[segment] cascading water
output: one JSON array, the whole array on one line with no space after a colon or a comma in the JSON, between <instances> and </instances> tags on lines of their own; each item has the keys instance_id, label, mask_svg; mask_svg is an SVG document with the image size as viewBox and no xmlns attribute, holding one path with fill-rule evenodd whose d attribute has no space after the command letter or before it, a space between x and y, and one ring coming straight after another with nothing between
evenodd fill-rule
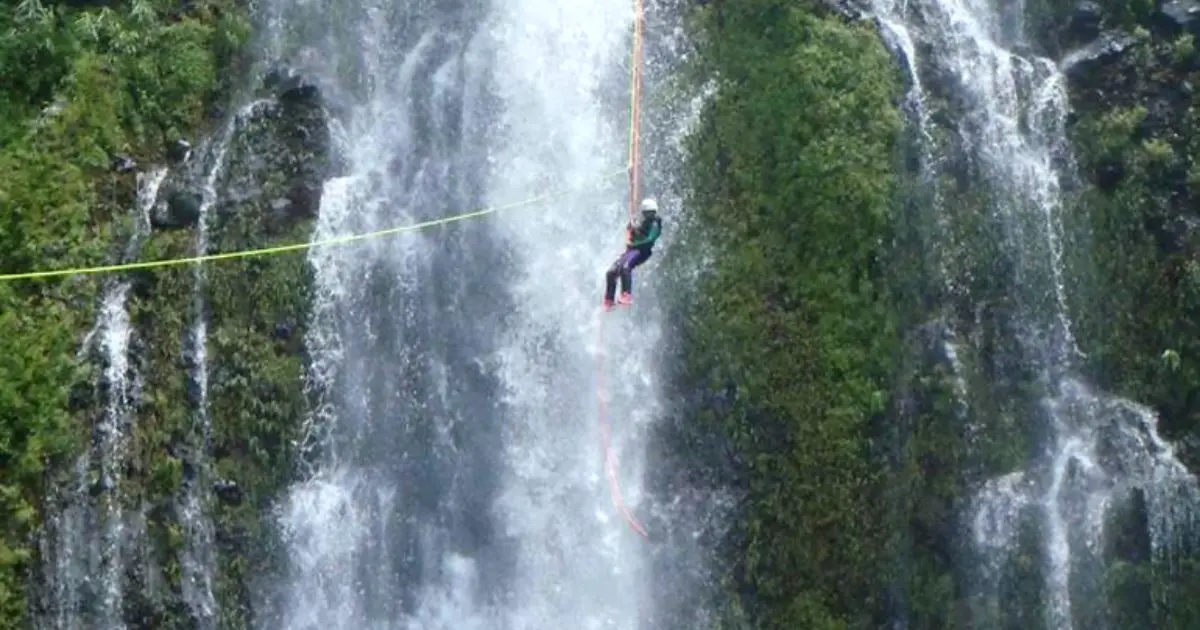
<instances>
[{"instance_id":1,"label":"cascading water","mask_svg":"<svg viewBox=\"0 0 1200 630\"><path fill-rule=\"evenodd\" d=\"M654 262L635 275L633 312L599 313L604 270L620 252L628 201L622 168L627 162L627 120L607 115L606 74L628 66L633 4L622 0L588 0L567 5L549 0L517 0L503 3L495 22L499 44L497 85L504 103L502 125L506 132L495 153L496 167L488 198L492 204L527 195L544 181L575 190L602 191L554 201L553 208L503 217L500 231L517 252L511 286L519 305L502 344L500 372L507 390L504 450L508 464L499 509L505 534L516 541L511 624L519 628L637 628L643 611L639 596L644 590L643 541L631 532L613 507L604 473L600 421L614 423L614 448L620 466L624 502L636 507L640 499L644 439L639 435L659 411L654 359L661 332L652 291L638 291ZM606 399L602 418L598 418L597 387Z\"/></svg>"},{"instance_id":2,"label":"cascading water","mask_svg":"<svg viewBox=\"0 0 1200 630\"><path fill-rule=\"evenodd\" d=\"M528 199L551 187L584 191L543 205L512 209L492 218L311 253L317 289L308 344L313 358L312 477L292 489L279 514L289 542L290 571L276 594L278 614L263 625L290 629L638 627L642 548L610 504L596 413L599 344L606 344L609 403L627 503L637 506L642 464L639 431L656 414L657 398L651 350L659 334L653 298L639 296L637 333L625 312L597 318L604 269L620 251L627 204L624 183L627 129L608 124L620 115L600 103L626 103L626 96L601 92L608 73L626 73L632 4L623 0L590 0L583 5L525 0L495 4L486 22L483 7L449 1L418 6L280 3L270 9L279 53L318 61L310 68L327 99L338 104L337 124L350 174L326 183L315 239L390 227Z\"/></svg>"},{"instance_id":3,"label":"cascading water","mask_svg":"<svg viewBox=\"0 0 1200 630\"><path fill-rule=\"evenodd\" d=\"M1158 559L1169 553L1181 529L1193 528L1200 499L1195 478L1176 460L1169 445L1158 436L1154 414L1136 404L1093 391L1075 375L1079 356L1069 314L1060 218L1064 206L1059 174L1069 157L1064 129L1068 101L1063 75L1053 60L1012 52L1020 43L1020 6L1007 16L984 0L874 0L872 5L887 40L913 70L910 100L928 146L933 144L932 126L924 108L929 81L940 81L958 117L955 132L980 186L988 192L1012 272L1007 296L1016 304L1017 348L1045 392L1042 405L1047 427L1041 455L1030 468L989 480L976 498L971 519L973 541L984 557L982 594L992 597L991 618L1003 615L995 597L1002 568L1017 549L1020 523L1034 517L1042 534L1044 625L1054 630L1096 625L1084 622L1079 603L1100 595L1084 573L1103 561L1101 545L1108 511L1136 490L1145 494L1151 548ZM951 207L936 207L943 224L962 220ZM940 173L936 162L928 159L925 167Z\"/></svg>"},{"instance_id":4,"label":"cascading water","mask_svg":"<svg viewBox=\"0 0 1200 630\"><path fill-rule=\"evenodd\" d=\"M208 396L209 388L207 349L208 327L204 265L196 265L194 273L193 324L189 340L190 344L189 362L194 394L193 407L196 420L200 427L201 442L193 448L179 513L185 536L181 559L182 578L181 587L183 598L196 620L200 630L212 629L216 612L216 603L213 592L215 559L213 524L205 509L210 479L208 469L212 430ZM252 112L256 101L232 118L207 152L209 161L201 193L196 242L197 255L207 254L209 246L208 223L209 214L218 197L218 185L225 171L227 154L239 121Z\"/></svg>"},{"instance_id":5,"label":"cascading water","mask_svg":"<svg viewBox=\"0 0 1200 630\"><path fill-rule=\"evenodd\" d=\"M309 423L316 449L310 454L311 478L292 489L279 517L289 542L290 571L275 595L280 613L263 625L290 629L379 628L482 628L503 590L507 561L495 540L489 512L497 447L494 384L488 374L492 339L505 311L503 261L490 239L486 220L311 252L317 290L307 345L313 358L309 380L317 406ZM446 1L435 5L333 3L314 12L305 3L275 6L278 48L317 63L309 68L327 101L337 105L337 136L350 174L326 182L315 238L387 228L467 211L480 206L479 176L486 172L487 39L478 33L479 8Z\"/></svg>"},{"instance_id":6,"label":"cascading water","mask_svg":"<svg viewBox=\"0 0 1200 630\"><path fill-rule=\"evenodd\" d=\"M130 358L132 331L127 303L130 287L129 280L116 279L105 290L96 327L88 337L88 343L96 343L103 367L98 389L103 393L105 404L94 430L92 445L76 462L76 483L64 489L62 508L49 516L40 546L47 573L44 614L39 620L39 627L57 630L95 629L112 630L123 628L122 611L126 559L135 549L126 527L129 516L121 503L120 484L126 460L126 441L138 387L138 376L132 369ZM134 245L149 231L147 214L168 171L157 169L138 174Z\"/></svg>"}]
</instances>

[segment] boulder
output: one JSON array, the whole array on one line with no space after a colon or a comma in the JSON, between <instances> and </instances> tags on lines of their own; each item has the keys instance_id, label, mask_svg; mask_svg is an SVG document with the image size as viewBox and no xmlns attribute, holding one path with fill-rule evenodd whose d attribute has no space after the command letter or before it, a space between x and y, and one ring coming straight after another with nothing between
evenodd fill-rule
<instances>
[{"instance_id":1,"label":"boulder","mask_svg":"<svg viewBox=\"0 0 1200 630\"><path fill-rule=\"evenodd\" d=\"M200 194L185 190L174 190L168 193L165 203L158 204L155 209L150 215L150 221L152 228L164 230L176 230L189 228L195 226L200 219L202 206L202 198Z\"/></svg>"}]
</instances>

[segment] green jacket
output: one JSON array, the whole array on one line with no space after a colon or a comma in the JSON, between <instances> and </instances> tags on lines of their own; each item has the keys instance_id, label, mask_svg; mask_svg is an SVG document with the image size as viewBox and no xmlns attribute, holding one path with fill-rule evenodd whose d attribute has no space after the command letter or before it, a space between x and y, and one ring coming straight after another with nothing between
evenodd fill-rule
<instances>
[{"instance_id":1,"label":"green jacket","mask_svg":"<svg viewBox=\"0 0 1200 630\"><path fill-rule=\"evenodd\" d=\"M631 231L630 240L628 247L632 249L639 249L648 253L661 234L661 219L656 216L651 219L643 218L641 222Z\"/></svg>"}]
</instances>

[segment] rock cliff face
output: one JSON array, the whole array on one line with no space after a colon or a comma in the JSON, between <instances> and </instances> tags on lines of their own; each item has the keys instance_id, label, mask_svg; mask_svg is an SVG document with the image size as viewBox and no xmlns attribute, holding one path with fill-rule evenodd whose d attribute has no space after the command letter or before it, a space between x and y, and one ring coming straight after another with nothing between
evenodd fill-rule
<instances>
[{"instance_id":1,"label":"rock cliff face","mask_svg":"<svg viewBox=\"0 0 1200 630\"><path fill-rule=\"evenodd\" d=\"M64 615L95 620L102 605L101 589L117 589L121 616L130 628L249 627L256 578L276 567L278 533L269 519L271 503L293 477L305 411L303 338L310 291L310 271L303 250L267 256L142 270L131 274L127 306L131 340L128 378L138 383L138 394L124 431L125 451L112 450L101 435L112 394L112 379L99 378L75 388L97 427L91 450L79 466L79 484L69 484L48 511L53 515L43 553L49 564L40 589L42 622ZM167 152L167 173L144 217L150 232L136 239L125 257L149 260L234 252L308 241L324 181L331 173L331 141L320 91L285 69L273 72L255 98L194 148L177 145ZM117 549L87 550L93 538L71 515L93 518L110 499L120 506L115 513L129 530ZM122 557L123 576L97 581L71 567L111 564ZM90 350L99 376L112 360L101 343ZM101 482L100 461L124 470L116 485ZM151 173L157 166L149 162L135 167ZM98 552L94 561L80 558Z\"/></svg>"},{"instance_id":2,"label":"rock cliff face","mask_svg":"<svg viewBox=\"0 0 1200 630\"><path fill-rule=\"evenodd\" d=\"M1098 383L1129 398L1147 403L1160 413L1163 432L1178 443L1190 468L1200 471L1200 260L1200 215L1196 204L1200 190L1200 116L1193 96L1200 83L1200 60L1194 42L1200 27L1200 3L1189 0L1170 0L1152 11L1133 2L1135 10L1083 1L1060 19L1061 27L1048 30L1044 36L1062 50L1062 63L1068 75L1073 114L1070 126L1080 176L1084 183L1075 214L1075 234L1090 257L1073 261L1092 289L1075 307L1091 353L1090 364Z\"/></svg>"},{"instance_id":3,"label":"rock cliff face","mask_svg":"<svg viewBox=\"0 0 1200 630\"><path fill-rule=\"evenodd\" d=\"M1062 171L1066 305L1075 340L1087 355L1070 364L1096 389L1152 407L1160 428L1192 470L1200 470L1200 363L1195 201L1200 181L1192 92L1199 66L1193 47L1200 2L1030 0L1018 5L1001 2L806 2L803 11L827 22L790 31L756 24L767 15L789 25L796 2L705 2L692 23L703 78L727 77L691 138L689 210L701 223L680 228L690 250L708 248L713 260L694 295L678 291L681 364L694 372L676 376L679 412L662 465L680 470L671 489L720 487L738 500L730 532L721 537L717 579L727 587L710 599L726 618L746 617L780 627L1031 628L1192 628L1200 611L1189 594L1200 581L1194 497L1180 491L1164 509L1162 479L1141 480L1148 487L1112 504L1094 529L1074 528L1065 542L1047 525L1050 441L1046 382L1021 351L1022 307L1039 299L1038 288L1023 287L1021 252L1008 246L1000 208L1006 202L979 153L980 99L1033 101L1058 95L1057 61L1069 85L1068 144L1056 128L1048 161ZM864 177L868 154L826 116L830 95L788 100L786 84L831 85L841 66L869 59L866 53L835 55L809 67L793 49L827 51L823 28L878 26L885 17L905 23L909 56L921 59L887 79L919 80L923 99L892 98L910 118L891 171L867 179L894 184L886 222L868 240L874 257L856 265L839 255L853 240L846 230L806 229L827 203L803 166L775 179L752 170L802 164L803 151L835 136L859 162L847 174ZM967 85L978 75L1020 65L1008 52L1051 59L1030 64L1048 84L1018 80L993 93ZM815 351L835 329L821 327L819 314L837 312L860 328L830 344L842 351L877 343L860 364ZM842 534L856 548L837 561L839 575L821 577L822 561L802 554L807 540L835 541ZM1153 415L1125 403L1072 410L1083 417L1135 427ZM1099 466L1119 471L1086 492L1130 485L1130 470L1107 443L1094 453ZM829 258L864 275L839 288L836 274L796 272L792 255L809 264ZM981 494L997 508L985 517L1010 518L1007 531L976 534L975 507ZM1023 133L1039 122L1035 106L1011 108L1007 101L992 110ZM878 400L883 405L835 416L821 392L851 393L855 403ZM863 471L853 494L845 497L821 467L837 457L837 471ZM748 321L770 329L773 339L760 341L751 364L736 362L752 336L739 330ZM1086 461L1061 466L1061 487L1081 488L1091 478ZM844 518L873 524L872 534L809 530ZM772 234L803 234L803 246L770 248ZM769 319L779 313L805 321L800 334ZM1071 519L1092 508L1066 502L1053 508ZM876 84L855 66L857 95ZM756 238L765 244L754 252L738 252L736 246ZM879 300L849 306L842 291ZM1145 454L1157 455L1169 447L1147 438ZM759 124L798 125L783 132L763 133ZM885 323L868 333L870 314L886 314ZM782 404L792 396L804 399L803 413ZM673 249L670 264L687 267L686 254ZM740 271L729 288L718 284L732 267ZM1036 476L1034 495L1016 487ZM983 5L1001 7L999 16L979 14ZM790 56L786 68L770 63L778 54ZM960 55L948 55L945 47L965 43ZM775 82L743 94L765 76ZM758 381L782 373L771 388ZM806 372L809 352L821 359ZM1103 557L1088 565L1088 548ZM867 276L884 288L871 293ZM839 218L855 211L842 202ZM896 6L895 15L872 14Z\"/></svg>"},{"instance_id":4,"label":"rock cliff face","mask_svg":"<svg viewBox=\"0 0 1200 630\"><path fill-rule=\"evenodd\" d=\"M691 70L702 80L734 76L703 109L680 174L688 203L658 277L672 289L674 415L659 443L655 488L686 522L714 521L687 544L723 553L695 571L696 595L677 594L680 610L656 610L661 628L702 628L706 622L781 627L979 627L961 516L978 480L1018 469L1035 444L1036 380L996 348L1012 333L1004 256L985 217L989 201L953 124L967 105L946 68L924 68L933 145L949 166L931 187L915 178L917 156L896 145L904 75L880 44L866 3L849 0L711 0L689 14ZM306 452L305 335L313 280L303 251L37 285L0 285L0 523L0 628L17 627L27 607L43 629L74 630L120 617L131 630L253 628L265 576L278 575L284 559L272 508ZM20 78L20 103L1 85L0 164L9 178L0 189L2 271L226 253L307 241L335 160L321 89L285 66L269 72L248 103L199 132L217 74L220 42L205 24L230 21L240 3L193 0L159 27L97 19L73 46L90 52L66 61L40 43L63 35L53 10L15 54L0 40L0 66L58 68ZM1069 81L1074 159L1068 230L1074 319L1091 383L1152 407L1187 465L1200 471L1200 138L1195 92L1200 86L1200 0L1028 0L1029 47L1060 61ZM1111 628L1194 628L1200 626L1200 563L1196 546L1180 545L1170 576L1155 571L1142 494L1112 515L1094 614ZM1008 610L1013 627L1042 628L1044 532L1026 529L993 606ZM946 257L957 267L962 296L930 282L929 187L955 215L959 228ZM158 168L167 169L142 215L133 181L151 179ZM109 42L137 35L141 49L114 53ZM94 341L125 325L128 347ZM87 369L76 375L72 359L88 326L99 320L78 356ZM959 399L964 385L975 395L966 420ZM40 555L23 543L42 533ZM191 143L161 141L193 131Z\"/></svg>"}]
</instances>

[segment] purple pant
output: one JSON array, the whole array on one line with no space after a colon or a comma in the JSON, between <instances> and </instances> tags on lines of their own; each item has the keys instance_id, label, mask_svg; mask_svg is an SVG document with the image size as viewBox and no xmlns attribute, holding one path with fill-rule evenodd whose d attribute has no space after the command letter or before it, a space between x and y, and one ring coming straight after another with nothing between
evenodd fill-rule
<instances>
[{"instance_id":1,"label":"purple pant","mask_svg":"<svg viewBox=\"0 0 1200 630\"><path fill-rule=\"evenodd\" d=\"M606 282L605 299L614 300L617 280L619 276L622 293L632 293L632 271L651 257L651 250L627 249L614 263L606 273Z\"/></svg>"}]
</instances>

